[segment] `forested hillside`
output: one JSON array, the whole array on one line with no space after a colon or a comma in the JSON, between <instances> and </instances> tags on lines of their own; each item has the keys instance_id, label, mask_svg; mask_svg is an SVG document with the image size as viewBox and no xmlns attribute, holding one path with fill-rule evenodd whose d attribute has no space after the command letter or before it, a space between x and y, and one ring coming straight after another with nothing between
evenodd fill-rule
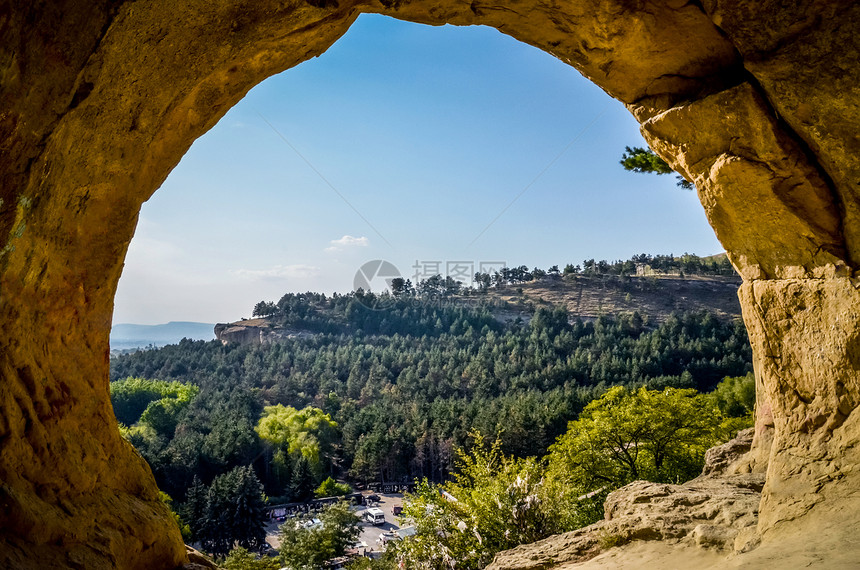
<instances>
[{"instance_id":1,"label":"forested hillside","mask_svg":"<svg viewBox=\"0 0 860 570\"><path fill-rule=\"evenodd\" d=\"M123 356L112 361L111 380L135 377L181 383L195 388L178 392L175 384L164 384L184 398L171 400L164 387L152 392L153 413L146 409L136 422L126 414L127 436L148 460L162 489L181 502L197 476L204 484L238 466L252 465L270 497L286 500L305 497L329 474L363 481L426 478L438 481L447 478L457 448L470 446L470 430L500 439L502 452L522 457L541 456L590 401L604 393L610 385L712 389L724 376L742 376L751 370L748 340L741 321L717 319L706 311L673 314L658 324L638 311L586 321L570 318L565 307L540 306L528 322L498 320L487 307L452 304L416 295L386 298L384 303L360 293L330 297L316 294L285 295L271 312L280 323L314 333L257 346L185 340L176 345ZM263 417L270 417L270 430L255 429Z\"/></svg>"}]
</instances>

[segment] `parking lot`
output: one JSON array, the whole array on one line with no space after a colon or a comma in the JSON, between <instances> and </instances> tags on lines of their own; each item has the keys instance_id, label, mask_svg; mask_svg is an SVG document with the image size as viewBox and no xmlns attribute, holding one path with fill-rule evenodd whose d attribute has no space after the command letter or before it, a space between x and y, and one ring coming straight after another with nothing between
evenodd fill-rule
<instances>
[{"instance_id":1,"label":"parking lot","mask_svg":"<svg viewBox=\"0 0 860 570\"><path fill-rule=\"evenodd\" d=\"M391 532L400 528L397 519L392 512L393 505L402 505L403 498L403 494L379 494L380 500L375 506L383 510L385 517L385 523L379 526L375 526L365 522L361 523L363 527L360 540L366 544L373 550L378 551L382 550L382 546L378 541L383 532ZM361 517L365 507L361 507L355 512Z\"/></svg>"},{"instance_id":2,"label":"parking lot","mask_svg":"<svg viewBox=\"0 0 860 570\"><path fill-rule=\"evenodd\" d=\"M379 493L379 502L373 505L383 510L385 518L385 524L377 526L373 525L363 520L363 513L369 506L359 506L352 509L358 516L362 517L362 530L359 540L366 545L367 553L376 552L383 550L380 538L383 532L391 532L400 528L397 519L393 514L392 509L395 505L402 505L403 499L403 494L385 494ZM273 548L278 549L280 545L279 527L281 523L270 521L266 527L267 536L266 540Z\"/></svg>"}]
</instances>

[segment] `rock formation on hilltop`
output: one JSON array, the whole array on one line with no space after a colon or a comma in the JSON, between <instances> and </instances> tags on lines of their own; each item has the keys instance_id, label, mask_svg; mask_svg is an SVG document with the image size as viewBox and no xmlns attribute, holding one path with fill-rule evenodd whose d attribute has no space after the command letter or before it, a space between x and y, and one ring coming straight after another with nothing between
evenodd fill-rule
<instances>
[{"instance_id":1,"label":"rock formation on hilltop","mask_svg":"<svg viewBox=\"0 0 860 570\"><path fill-rule=\"evenodd\" d=\"M857 528L860 481L860 295L856 273L860 256L860 4L849 0L764 1L736 0L586 0L570 3L518 0L501 4L447 0L242 1L168 3L162 0L60 0L48 3L6 0L0 6L0 319L4 324L0 337L0 566L19 568L170 568L188 561L180 536L159 499L148 466L119 435L108 399L108 343L113 297L140 208L190 146L257 82L321 53L337 40L362 11L430 24L489 25L552 54L574 67L630 108L652 148L696 186L706 214L744 282L739 293L754 352L759 399L752 457L770 460L756 527L762 546L742 556L757 556L814 528ZM860 555L860 548L847 543L831 556Z\"/></svg>"},{"instance_id":2,"label":"rock formation on hilltop","mask_svg":"<svg viewBox=\"0 0 860 570\"><path fill-rule=\"evenodd\" d=\"M220 323L215 325L214 332L217 339L225 345L230 343L243 344L265 344L278 341L283 339L314 336L310 331L296 330L273 324L263 317L258 319L246 320L230 323Z\"/></svg>"}]
</instances>

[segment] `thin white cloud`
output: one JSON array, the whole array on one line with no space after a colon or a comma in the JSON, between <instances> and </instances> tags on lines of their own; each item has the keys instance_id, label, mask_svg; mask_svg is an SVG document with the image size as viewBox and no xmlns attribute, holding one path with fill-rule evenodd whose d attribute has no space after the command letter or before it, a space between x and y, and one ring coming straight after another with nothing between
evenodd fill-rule
<instances>
[{"instance_id":1,"label":"thin white cloud","mask_svg":"<svg viewBox=\"0 0 860 570\"><path fill-rule=\"evenodd\" d=\"M345 235L338 239L330 241L331 246L324 249L325 252L333 252L340 251L346 248L353 247L367 247L369 244L369 240L366 236L356 237L348 235Z\"/></svg>"},{"instance_id":2,"label":"thin white cloud","mask_svg":"<svg viewBox=\"0 0 860 570\"><path fill-rule=\"evenodd\" d=\"M295 265L277 265L267 269L253 270L255 269L240 269L233 272L238 277L251 280L266 280L290 278L295 278L299 279L317 277L320 273L321 269L316 266L297 264Z\"/></svg>"}]
</instances>

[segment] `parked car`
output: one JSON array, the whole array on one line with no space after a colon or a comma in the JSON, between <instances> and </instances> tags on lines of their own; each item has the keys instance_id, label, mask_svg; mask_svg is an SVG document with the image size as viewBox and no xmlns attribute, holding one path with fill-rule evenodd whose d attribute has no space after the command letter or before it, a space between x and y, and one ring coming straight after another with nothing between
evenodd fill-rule
<instances>
[{"instance_id":1,"label":"parked car","mask_svg":"<svg viewBox=\"0 0 860 570\"><path fill-rule=\"evenodd\" d=\"M381 525L385 523L384 512L379 508L370 508L365 511L365 519L370 523L374 525Z\"/></svg>"}]
</instances>

